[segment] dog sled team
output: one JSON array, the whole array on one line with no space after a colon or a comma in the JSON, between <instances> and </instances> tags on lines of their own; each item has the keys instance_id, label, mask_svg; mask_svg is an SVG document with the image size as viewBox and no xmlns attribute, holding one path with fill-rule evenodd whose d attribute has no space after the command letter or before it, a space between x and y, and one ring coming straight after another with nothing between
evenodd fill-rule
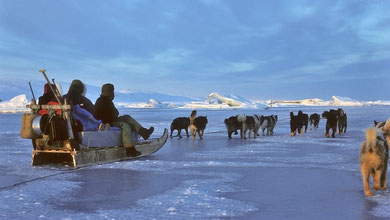
<instances>
[{"instance_id":1,"label":"dog sled team","mask_svg":"<svg viewBox=\"0 0 390 220\"><path fill-rule=\"evenodd\" d=\"M253 138L259 137L259 132L260 130L263 136L273 135L275 126L276 126L278 119L278 115L271 115L267 116L255 114L250 116L243 114L232 116L224 120L227 130L228 138L231 139L233 134L238 135L239 131L241 139L247 139L247 132L250 139L253 133ZM173 138L173 132L177 129L177 136L182 139L181 130L186 132L187 137L189 137L188 126L190 129L192 139L196 140L196 133L202 139L208 121L206 116L202 116L196 117L196 110L193 110L190 117L178 117L173 120L170 127L171 131L170 137ZM290 115L290 122L291 136L295 136L297 132L303 135L307 130L310 122L310 130L314 129L314 130L318 129L321 117L319 113L314 113L309 116L301 111L298 111L296 116L291 110ZM331 129L333 130L331 135L334 139L337 128L339 129L338 133L341 134L346 133L347 127L347 115L342 108L336 110L332 109L322 113L322 118L326 118L326 129L325 136L328 137Z\"/></svg>"}]
</instances>

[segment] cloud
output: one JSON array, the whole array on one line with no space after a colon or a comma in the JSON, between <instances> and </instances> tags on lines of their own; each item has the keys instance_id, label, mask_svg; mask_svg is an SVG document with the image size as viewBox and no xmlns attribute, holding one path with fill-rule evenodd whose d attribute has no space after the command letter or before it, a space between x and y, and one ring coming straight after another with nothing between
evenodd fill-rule
<instances>
[{"instance_id":1,"label":"cloud","mask_svg":"<svg viewBox=\"0 0 390 220\"><path fill-rule=\"evenodd\" d=\"M57 80L70 81L74 78L80 78L99 86L104 82L110 81L116 83L120 88L127 89L130 81L133 87L142 87L154 90L187 93L220 89L229 90L233 83L237 90L255 92L260 84L265 88L274 88L276 84L281 84L278 93L290 95L290 89L311 77L331 78L338 74L342 79L351 78L354 73L362 77L375 73L382 76L385 72L390 55L390 2L376 0L372 2L360 1L337 0L331 2L303 0L260 1L250 0L245 2L229 0L172 1L154 0L143 0L106 2L82 1L31 2L22 0L23 5L18 1L6 1L0 9L0 64L2 68L0 75L12 74L16 77L32 77L31 73L45 67Z\"/></svg>"},{"instance_id":2,"label":"cloud","mask_svg":"<svg viewBox=\"0 0 390 220\"><path fill-rule=\"evenodd\" d=\"M361 62L362 58L360 55L356 54L348 54L350 55L345 55L340 57L334 58L329 59L319 64L310 65L301 67L293 71L294 72L299 72L313 74L317 74L315 75L322 74L320 75L327 74L331 74L340 69L348 65L355 64L353 63Z\"/></svg>"},{"instance_id":3,"label":"cloud","mask_svg":"<svg viewBox=\"0 0 390 220\"><path fill-rule=\"evenodd\" d=\"M221 63L220 66L220 67L217 68L216 73L220 74L235 73L242 73L252 71L257 69L261 62L249 61L240 61L236 62Z\"/></svg>"}]
</instances>

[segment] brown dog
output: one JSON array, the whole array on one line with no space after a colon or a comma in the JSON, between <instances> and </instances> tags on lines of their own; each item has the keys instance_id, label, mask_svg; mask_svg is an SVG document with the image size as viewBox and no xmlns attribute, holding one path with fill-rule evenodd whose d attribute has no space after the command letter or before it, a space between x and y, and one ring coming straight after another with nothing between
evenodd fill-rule
<instances>
[{"instance_id":1,"label":"brown dog","mask_svg":"<svg viewBox=\"0 0 390 220\"><path fill-rule=\"evenodd\" d=\"M389 150L385 135L381 129L375 128L369 128L366 132L366 138L363 142L361 146L360 155L360 165L363 183L365 195L368 196L374 196L370 188L369 181L370 175L372 176L374 185L373 186L374 190L386 189L386 179L388 159Z\"/></svg>"}]
</instances>

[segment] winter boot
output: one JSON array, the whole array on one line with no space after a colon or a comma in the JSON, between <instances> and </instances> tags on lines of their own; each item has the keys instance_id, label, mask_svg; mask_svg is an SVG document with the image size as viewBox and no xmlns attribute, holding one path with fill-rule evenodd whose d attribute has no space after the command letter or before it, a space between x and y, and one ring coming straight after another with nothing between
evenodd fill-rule
<instances>
[{"instance_id":1,"label":"winter boot","mask_svg":"<svg viewBox=\"0 0 390 220\"><path fill-rule=\"evenodd\" d=\"M136 147L125 147L126 151L126 155L129 157L136 157L142 154L141 153L141 152L138 151L134 148Z\"/></svg>"},{"instance_id":2,"label":"winter boot","mask_svg":"<svg viewBox=\"0 0 390 220\"><path fill-rule=\"evenodd\" d=\"M154 131L154 127L150 127L149 129L146 129L142 127L140 128L138 133L142 136L144 140L147 140L153 132Z\"/></svg>"}]
</instances>

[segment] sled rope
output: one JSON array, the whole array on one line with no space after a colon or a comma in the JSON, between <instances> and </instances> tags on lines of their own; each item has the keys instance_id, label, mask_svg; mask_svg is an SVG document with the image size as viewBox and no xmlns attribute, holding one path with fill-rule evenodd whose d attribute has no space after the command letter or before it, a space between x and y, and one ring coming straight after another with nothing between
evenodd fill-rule
<instances>
[{"instance_id":1,"label":"sled rope","mask_svg":"<svg viewBox=\"0 0 390 220\"><path fill-rule=\"evenodd\" d=\"M57 173L49 175L36 178L24 181L7 186L1 187L0 190L1 191L8 189L9 189L22 185L36 181L51 177L63 174L72 172L82 168L75 168L77 169L67 170L69 171L64 171Z\"/></svg>"}]
</instances>

